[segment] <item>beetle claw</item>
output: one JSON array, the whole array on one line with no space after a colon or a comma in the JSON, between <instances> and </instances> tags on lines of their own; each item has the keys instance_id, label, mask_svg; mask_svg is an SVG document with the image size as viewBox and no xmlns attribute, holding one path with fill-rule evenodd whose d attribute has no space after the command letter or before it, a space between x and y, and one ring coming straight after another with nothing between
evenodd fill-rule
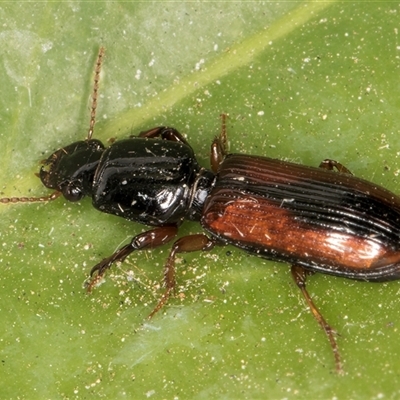
<instances>
[{"instance_id":1,"label":"beetle claw","mask_svg":"<svg viewBox=\"0 0 400 400\"><path fill-rule=\"evenodd\" d=\"M102 279L107 269L111 267L113 260L114 262L113 256L104 259L93 267L90 272L89 276L90 277L86 280L84 285L88 293L91 293L93 287L97 286Z\"/></svg>"},{"instance_id":2,"label":"beetle claw","mask_svg":"<svg viewBox=\"0 0 400 400\"><path fill-rule=\"evenodd\" d=\"M96 286L98 286L100 282L103 278L103 274L98 274L93 278L89 278L85 281L84 286L89 294L90 293L91 293L93 288Z\"/></svg>"}]
</instances>

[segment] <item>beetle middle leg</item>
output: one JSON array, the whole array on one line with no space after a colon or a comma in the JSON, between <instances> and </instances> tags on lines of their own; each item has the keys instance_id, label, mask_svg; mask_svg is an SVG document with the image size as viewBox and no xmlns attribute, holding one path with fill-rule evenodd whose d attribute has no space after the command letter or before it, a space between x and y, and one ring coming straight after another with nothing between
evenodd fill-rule
<instances>
[{"instance_id":1,"label":"beetle middle leg","mask_svg":"<svg viewBox=\"0 0 400 400\"><path fill-rule=\"evenodd\" d=\"M149 316L149 319L153 317L167 302L176 285L175 274L175 259L177 254L179 253L199 251L210 251L217 243L215 240L211 239L204 234L193 234L177 239L173 245L164 268L164 282L166 290L156 306Z\"/></svg>"},{"instance_id":2,"label":"beetle middle leg","mask_svg":"<svg viewBox=\"0 0 400 400\"><path fill-rule=\"evenodd\" d=\"M219 165L220 165L225 157L228 153L227 133L226 128L226 124L227 114L221 114L221 122L222 120L221 132L219 136L215 137L211 145L210 158L210 162L211 168L214 173L218 172Z\"/></svg>"},{"instance_id":3,"label":"beetle middle leg","mask_svg":"<svg viewBox=\"0 0 400 400\"><path fill-rule=\"evenodd\" d=\"M102 260L101 262L94 266L90 272L90 277L86 284L89 293L95 285L100 281L106 271L111 267L114 262L123 262L128 255L134 251L158 247L167 243L173 239L177 235L178 229L176 226L165 226L163 227L159 227L142 233L135 236L130 243L122 247L110 256ZM96 276L92 276L96 273Z\"/></svg>"},{"instance_id":4,"label":"beetle middle leg","mask_svg":"<svg viewBox=\"0 0 400 400\"><path fill-rule=\"evenodd\" d=\"M304 269L300 266L296 265L292 265L291 269L291 273L294 280L299 289L301 290L302 294L306 301L314 317L322 328L327 336L331 346L334 354L335 360L336 369L338 373L342 373L342 367L340 358L339 349L335 337L336 332L326 321L314 303L306 288L306 283L307 275L314 273Z\"/></svg>"}]
</instances>

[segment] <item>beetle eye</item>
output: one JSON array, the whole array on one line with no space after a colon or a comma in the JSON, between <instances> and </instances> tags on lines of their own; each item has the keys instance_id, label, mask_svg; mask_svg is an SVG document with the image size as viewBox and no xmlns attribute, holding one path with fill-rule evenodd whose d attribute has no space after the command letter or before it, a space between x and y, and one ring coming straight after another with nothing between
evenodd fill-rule
<instances>
[{"instance_id":1,"label":"beetle eye","mask_svg":"<svg viewBox=\"0 0 400 400\"><path fill-rule=\"evenodd\" d=\"M62 188L63 197L64 196L68 201L75 202L81 200L84 196L84 194L81 187L77 186L75 182L71 182Z\"/></svg>"}]
</instances>

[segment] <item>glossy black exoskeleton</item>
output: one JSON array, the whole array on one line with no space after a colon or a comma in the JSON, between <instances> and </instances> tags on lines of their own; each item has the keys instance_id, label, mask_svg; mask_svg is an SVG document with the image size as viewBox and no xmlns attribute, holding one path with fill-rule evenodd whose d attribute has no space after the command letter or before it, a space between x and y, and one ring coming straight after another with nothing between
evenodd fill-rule
<instances>
[{"instance_id":1,"label":"glossy black exoskeleton","mask_svg":"<svg viewBox=\"0 0 400 400\"><path fill-rule=\"evenodd\" d=\"M50 196L37 198L2 198L1 203L54 200L62 194L68 201L78 201L84 196L92 197L93 206L101 211L154 227L150 230L135 236L132 241L93 267L91 271L92 280L88 284L89 291L115 261L123 261L132 251L161 246L175 238L180 225L185 219L199 221L208 234L195 234L175 240L164 268L165 292L150 316L154 315L167 301L175 286L175 257L178 253L211 249L215 244L231 244L258 256L291 264L293 277L318 322L326 333L334 352L337 370L341 372L341 364L334 332L324 319L306 290L306 275L318 272L359 280L372 281L385 281L400 279L400 198L382 187L355 177L342 165L332 160L323 160L319 169L263 157L227 153L225 123L220 136L213 141L211 148L211 170L201 168L197 162L193 150L183 136L173 128L158 127L142 133L138 136L116 142L107 148L99 141L92 138L95 116L98 85L103 49L101 49L97 63L89 134L87 140L76 142L57 151L49 157L40 171L40 178L46 187L55 190Z\"/></svg>"},{"instance_id":2,"label":"glossy black exoskeleton","mask_svg":"<svg viewBox=\"0 0 400 400\"><path fill-rule=\"evenodd\" d=\"M185 219L199 220L202 206L211 186L213 174L199 167L192 149L174 129L161 127L144 133L139 137L134 137L116 142L106 149L98 140L80 141L59 150L51 156L39 173L45 187L61 192L68 201L78 201L84 196L90 196L94 207L101 211L119 216L129 220L153 226L179 224ZM166 140L154 140L155 136Z\"/></svg>"}]
</instances>

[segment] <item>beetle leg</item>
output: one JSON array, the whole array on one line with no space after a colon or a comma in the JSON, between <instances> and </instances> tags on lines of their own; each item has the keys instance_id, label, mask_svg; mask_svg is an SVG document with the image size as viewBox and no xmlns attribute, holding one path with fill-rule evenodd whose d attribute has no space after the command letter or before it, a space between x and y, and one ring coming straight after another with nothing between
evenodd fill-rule
<instances>
[{"instance_id":1,"label":"beetle leg","mask_svg":"<svg viewBox=\"0 0 400 400\"><path fill-rule=\"evenodd\" d=\"M320 163L319 167L325 169L330 170L334 170L336 167L336 169L339 173L350 174L348 175L353 175L350 170L349 170L340 163L334 160L329 159L325 159Z\"/></svg>"},{"instance_id":2,"label":"beetle leg","mask_svg":"<svg viewBox=\"0 0 400 400\"><path fill-rule=\"evenodd\" d=\"M217 136L213 141L211 146L210 157L210 162L211 168L214 173L217 173L218 171L219 166L223 160L225 156L224 150L221 142L219 138Z\"/></svg>"},{"instance_id":3,"label":"beetle leg","mask_svg":"<svg viewBox=\"0 0 400 400\"><path fill-rule=\"evenodd\" d=\"M219 136L215 137L213 141L211 146L210 157L210 162L211 168L214 173L217 173L219 166L225 157L228 153L227 144L227 139L226 122L227 114L221 114L222 123L221 132Z\"/></svg>"},{"instance_id":4,"label":"beetle leg","mask_svg":"<svg viewBox=\"0 0 400 400\"><path fill-rule=\"evenodd\" d=\"M306 288L306 281L307 275L314 273L305 269L297 265L292 265L291 270L292 276L296 284L301 291L313 315L319 324L325 332L327 336L333 351L335 360L336 369L338 373L342 373L342 367L340 358L339 349L335 337L336 332L333 329L326 321L314 303Z\"/></svg>"},{"instance_id":5,"label":"beetle leg","mask_svg":"<svg viewBox=\"0 0 400 400\"><path fill-rule=\"evenodd\" d=\"M160 138L164 140L167 140L182 143L187 145L190 146L188 142L186 140L176 129L167 127L157 127L146 131L142 132L137 136L139 137L150 138Z\"/></svg>"},{"instance_id":6,"label":"beetle leg","mask_svg":"<svg viewBox=\"0 0 400 400\"><path fill-rule=\"evenodd\" d=\"M85 284L89 293L99 280L100 281L106 270L110 268L115 261L123 262L128 255L134 251L150 248L150 249L161 246L170 241L176 236L178 229L176 226L166 226L164 227L159 227L139 234L132 239L130 243L124 246L119 249L109 257L102 260L101 262L94 266L90 272L90 278ZM95 277L92 276L96 273Z\"/></svg>"},{"instance_id":7,"label":"beetle leg","mask_svg":"<svg viewBox=\"0 0 400 400\"><path fill-rule=\"evenodd\" d=\"M167 302L176 285L175 274L175 262L176 254L185 252L202 251L209 251L215 246L216 242L203 234L195 234L180 238L174 243L164 268L164 283L166 288L165 292L154 309L149 316L149 319L153 317Z\"/></svg>"}]
</instances>

